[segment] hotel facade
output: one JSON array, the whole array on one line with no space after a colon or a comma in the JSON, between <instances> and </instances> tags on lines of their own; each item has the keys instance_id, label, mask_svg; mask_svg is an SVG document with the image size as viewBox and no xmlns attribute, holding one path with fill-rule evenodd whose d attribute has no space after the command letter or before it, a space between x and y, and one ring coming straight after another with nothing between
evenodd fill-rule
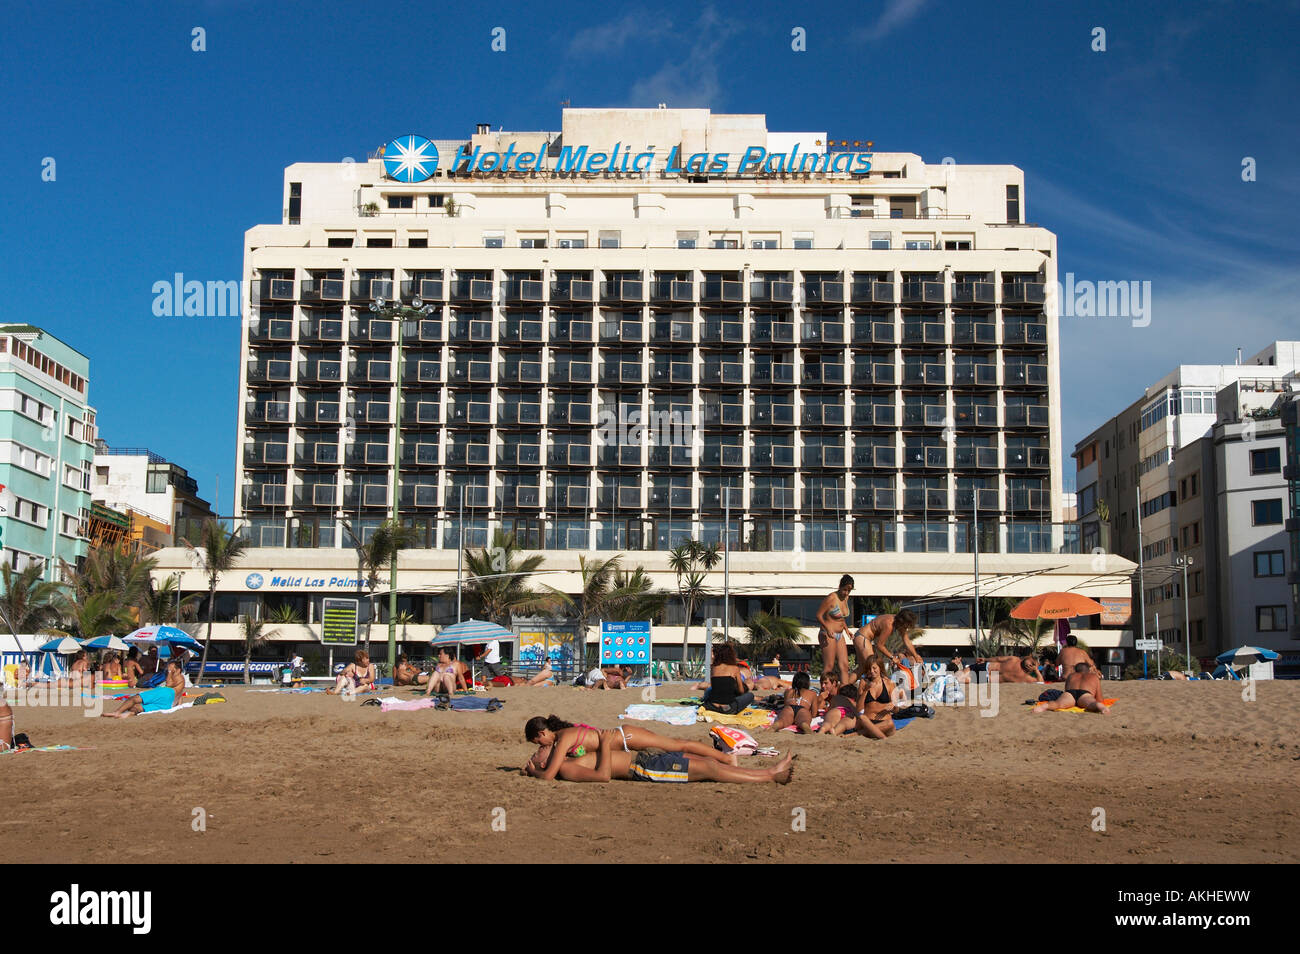
<instances>
[{"instance_id":1,"label":"hotel facade","mask_svg":"<svg viewBox=\"0 0 1300 954\"><path fill-rule=\"evenodd\" d=\"M454 587L458 546L484 547L498 528L545 555L552 585L572 587L578 553L621 553L673 590L665 552L682 541L727 542L731 627L766 599L781 598L783 613L803 616L847 571L858 576L857 594L914 603L933 637L945 630L954 646L970 635L977 530L986 595L1016 596L1079 586L1090 595L1128 595L1128 561L1081 552L1075 523L1062 523L1061 453L1055 235L1026 221L1023 173L1015 167L925 163L917 154L872 152L870 143L767 130L765 116L664 109L565 109L558 132L499 132L483 126L465 140L399 137L366 162L288 166L281 221L246 233L247 316L241 342L236 521L255 548L247 562L258 587L320 569L316 596L356 577L353 535L364 537L389 516L396 470L398 512L417 534L417 549L403 554L399 589L417 640L447 619L445 598L431 595ZM232 574L225 611L266 598ZM312 596L282 585L286 600ZM720 600L699 615L722 617ZM721 565L709 581L723 589Z\"/></svg>"}]
</instances>

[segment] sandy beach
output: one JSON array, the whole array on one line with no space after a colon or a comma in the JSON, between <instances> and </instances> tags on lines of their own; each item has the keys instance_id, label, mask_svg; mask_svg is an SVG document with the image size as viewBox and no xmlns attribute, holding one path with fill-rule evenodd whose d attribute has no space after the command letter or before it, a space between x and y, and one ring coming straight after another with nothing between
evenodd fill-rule
<instances>
[{"instance_id":1,"label":"sandy beach","mask_svg":"<svg viewBox=\"0 0 1300 954\"><path fill-rule=\"evenodd\" d=\"M666 861L1033 862L1051 858L1091 862L1295 862L1300 859L1300 813L1293 801L1300 770L1300 682L1260 682L1255 701L1243 701L1239 684L1105 683L1118 702L1109 715L1030 713L1022 703L1042 687L1001 685L996 716L984 717L978 707L940 708L934 720L916 720L887 742L755 732L760 741L799 753L792 785L552 784L520 776L519 768L532 751L521 734L526 718L541 713L612 728L626 705L643 701L639 690L592 692L567 687L502 689L500 712L389 712L328 696L260 693L232 687L225 704L121 720L85 718L80 709L15 708L17 727L37 745L73 745L78 750L0 755L0 855L14 861L78 863L125 862ZM703 740L708 727L642 723L666 735ZM658 691L665 698L688 694L671 685ZM1106 830L1093 830L1102 808Z\"/></svg>"}]
</instances>

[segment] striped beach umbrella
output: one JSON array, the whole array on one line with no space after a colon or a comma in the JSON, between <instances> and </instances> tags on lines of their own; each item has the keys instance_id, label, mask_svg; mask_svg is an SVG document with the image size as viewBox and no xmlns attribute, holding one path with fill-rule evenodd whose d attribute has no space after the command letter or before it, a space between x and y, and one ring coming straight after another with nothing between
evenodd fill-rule
<instances>
[{"instance_id":1,"label":"striped beach umbrella","mask_svg":"<svg viewBox=\"0 0 1300 954\"><path fill-rule=\"evenodd\" d=\"M85 640L81 643L82 648L98 650L126 650L130 647L120 638L112 634Z\"/></svg>"},{"instance_id":2,"label":"striped beach umbrella","mask_svg":"<svg viewBox=\"0 0 1300 954\"><path fill-rule=\"evenodd\" d=\"M74 654L81 651L83 647L78 641L70 637L65 636L53 639L38 647L38 651L66 655Z\"/></svg>"},{"instance_id":3,"label":"striped beach umbrella","mask_svg":"<svg viewBox=\"0 0 1300 954\"><path fill-rule=\"evenodd\" d=\"M1216 661L1231 666L1245 666L1264 661L1275 660L1279 658L1279 653L1261 647L1244 646L1224 652L1216 657Z\"/></svg>"},{"instance_id":4,"label":"striped beach umbrella","mask_svg":"<svg viewBox=\"0 0 1300 954\"><path fill-rule=\"evenodd\" d=\"M483 642L504 639L515 639L514 633L494 623L475 619L471 619L444 627L430 643L435 646Z\"/></svg>"}]
</instances>

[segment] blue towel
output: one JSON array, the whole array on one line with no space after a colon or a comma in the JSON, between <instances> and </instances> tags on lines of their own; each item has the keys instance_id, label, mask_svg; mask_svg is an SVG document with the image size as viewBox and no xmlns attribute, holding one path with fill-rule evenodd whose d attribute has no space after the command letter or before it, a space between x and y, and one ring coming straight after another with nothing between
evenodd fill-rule
<instances>
[{"instance_id":1,"label":"blue towel","mask_svg":"<svg viewBox=\"0 0 1300 954\"><path fill-rule=\"evenodd\" d=\"M450 708L454 710L471 711L481 711L486 710L491 706L499 707L503 704L499 699L468 696L459 696L451 698Z\"/></svg>"}]
</instances>

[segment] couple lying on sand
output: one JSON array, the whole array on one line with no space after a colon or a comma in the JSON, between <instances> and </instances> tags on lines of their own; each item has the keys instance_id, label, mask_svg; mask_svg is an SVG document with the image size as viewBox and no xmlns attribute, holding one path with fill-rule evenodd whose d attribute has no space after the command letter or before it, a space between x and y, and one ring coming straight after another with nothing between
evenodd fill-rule
<instances>
[{"instance_id":1,"label":"couple lying on sand","mask_svg":"<svg viewBox=\"0 0 1300 954\"><path fill-rule=\"evenodd\" d=\"M585 724L574 725L553 716L531 718L524 728L527 741L540 747L522 768L522 775L551 780L558 778L574 782L606 782L617 779L672 783L709 781L718 782L773 782L787 785L792 778L794 755L787 754L770 768L752 769L737 767L735 755L718 752L706 744L661 736L639 726L626 726L604 731Z\"/></svg>"}]
</instances>

